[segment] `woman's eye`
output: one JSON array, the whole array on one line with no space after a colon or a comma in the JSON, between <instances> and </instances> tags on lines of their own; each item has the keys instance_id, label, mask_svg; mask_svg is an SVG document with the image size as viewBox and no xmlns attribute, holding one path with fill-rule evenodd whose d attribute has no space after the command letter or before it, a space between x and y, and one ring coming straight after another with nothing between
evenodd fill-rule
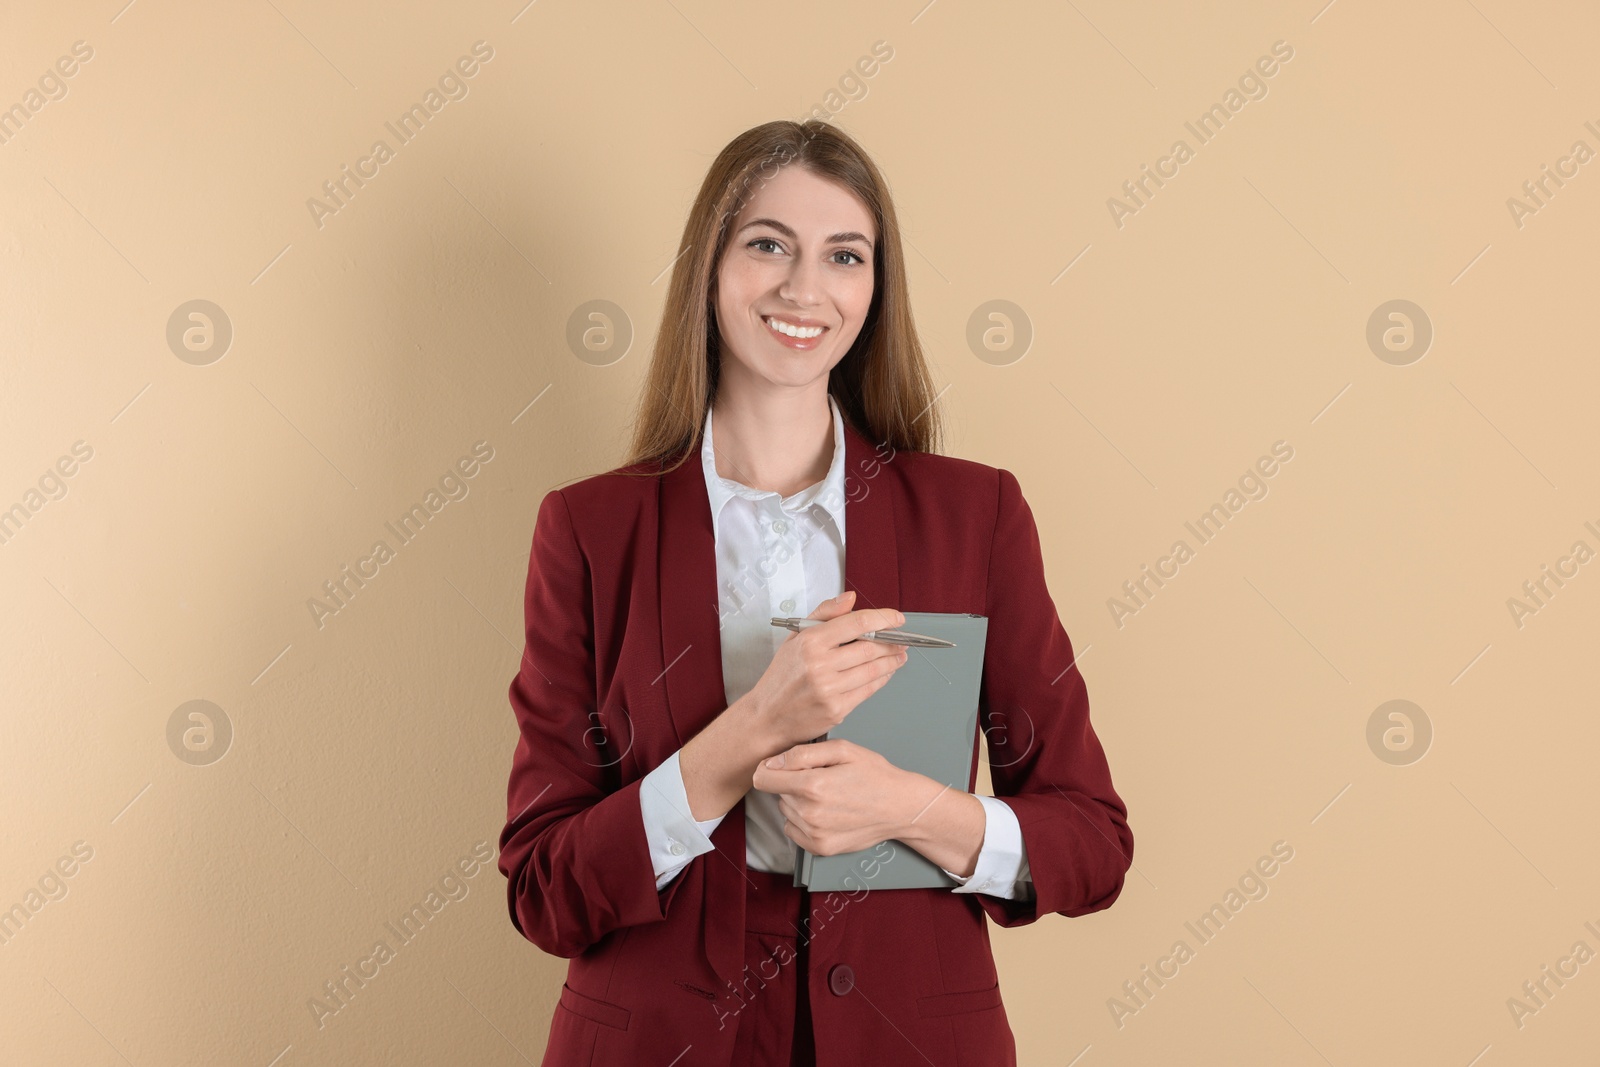
<instances>
[{"instance_id":1,"label":"woman's eye","mask_svg":"<svg viewBox=\"0 0 1600 1067\"><path fill-rule=\"evenodd\" d=\"M749 247L755 247L765 245L771 245L776 249L777 243L774 239L768 238L758 238L750 242Z\"/></svg>"},{"instance_id":2,"label":"woman's eye","mask_svg":"<svg viewBox=\"0 0 1600 1067\"><path fill-rule=\"evenodd\" d=\"M835 255L844 255L852 257L857 263L863 264L866 262L865 259L855 252L847 250L841 250Z\"/></svg>"}]
</instances>

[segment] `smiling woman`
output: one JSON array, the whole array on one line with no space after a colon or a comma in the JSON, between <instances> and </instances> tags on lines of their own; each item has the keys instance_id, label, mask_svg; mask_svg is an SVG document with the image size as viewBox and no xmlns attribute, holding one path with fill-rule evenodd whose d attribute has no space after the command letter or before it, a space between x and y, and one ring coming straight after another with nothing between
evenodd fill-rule
<instances>
[{"instance_id":1,"label":"smiling woman","mask_svg":"<svg viewBox=\"0 0 1600 1067\"><path fill-rule=\"evenodd\" d=\"M625 465L545 493L535 524L525 597L526 649L508 692L518 725L500 854L513 925L540 948L571 961L552 1020L544 1062L606 1067L693 1055L692 1063L760 1067L840 1062L1016 1064L984 916L1014 927L1048 914L1081 915L1111 906L1131 861L1132 836L1093 728L1075 655L1046 589L1039 535L1015 477L1007 471L939 454L939 400L911 318L899 228L886 181L860 145L828 123L777 121L741 133L712 162L685 226L638 411L632 454ZM862 636L903 622L907 610L977 614L989 618L979 710L995 796L977 795L896 766L875 751L826 734L892 679L908 653ZM824 855L910 848L949 874L949 887L870 892L813 894L794 885L796 848ZM994 723L1025 716L1035 726L1026 753L998 750ZM771 619L805 614L820 623L797 633L774 628Z\"/></svg>"}]
</instances>

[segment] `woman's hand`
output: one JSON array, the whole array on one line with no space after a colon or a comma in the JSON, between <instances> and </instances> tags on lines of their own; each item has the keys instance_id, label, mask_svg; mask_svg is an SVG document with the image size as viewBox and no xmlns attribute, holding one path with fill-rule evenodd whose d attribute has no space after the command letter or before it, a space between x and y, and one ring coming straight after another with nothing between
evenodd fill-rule
<instances>
[{"instance_id":1,"label":"woman's hand","mask_svg":"<svg viewBox=\"0 0 1600 1067\"><path fill-rule=\"evenodd\" d=\"M779 795L779 809L785 818L784 833L812 854L826 856L871 848L881 841L906 838L912 822L944 789L928 777L896 767L880 754L841 738L796 746L759 764L753 775L753 788ZM781 768L772 766L773 760L783 760Z\"/></svg>"},{"instance_id":2,"label":"woman's hand","mask_svg":"<svg viewBox=\"0 0 1600 1067\"><path fill-rule=\"evenodd\" d=\"M840 723L858 705L888 682L894 671L907 660L907 647L857 639L866 632L897 627L904 623L904 614L892 609L849 610L856 593L849 591L820 605L808 618L827 620L825 624L790 634L780 645L768 667L748 695L759 730L781 749L821 736Z\"/></svg>"}]
</instances>

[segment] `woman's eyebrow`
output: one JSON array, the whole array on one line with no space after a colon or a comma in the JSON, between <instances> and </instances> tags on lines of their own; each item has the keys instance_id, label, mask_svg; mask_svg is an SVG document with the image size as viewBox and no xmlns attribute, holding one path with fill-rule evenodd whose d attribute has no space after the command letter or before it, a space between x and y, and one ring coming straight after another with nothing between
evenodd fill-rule
<instances>
[{"instance_id":1,"label":"woman's eyebrow","mask_svg":"<svg viewBox=\"0 0 1600 1067\"><path fill-rule=\"evenodd\" d=\"M797 235L793 229L780 221L768 218L758 218L750 221L740 228L740 232L755 226L764 225L771 227L792 240L798 240ZM836 243L857 242L871 247L872 242L861 233L853 231L834 233L827 238L824 243Z\"/></svg>"}]
</instances>

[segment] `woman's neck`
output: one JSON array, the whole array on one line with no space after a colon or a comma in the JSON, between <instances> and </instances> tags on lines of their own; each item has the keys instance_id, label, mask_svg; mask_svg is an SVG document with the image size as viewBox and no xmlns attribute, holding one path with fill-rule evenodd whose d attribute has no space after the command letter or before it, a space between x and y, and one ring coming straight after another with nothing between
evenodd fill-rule
<instances>
[{"instance_id":1,"label":"woman's neck","mask_svg":"<svg viewBox=\"0 0 1600 1067\"><path fill-rule=\"evenodd\" d=\"M774 491L784 498L825 479L833 458L834 438L832 413L825 388L804 393L792 391L748 397L721 387L713 404L713 442L717 475L762 491Z\"/></svg>"}]
</instances>

